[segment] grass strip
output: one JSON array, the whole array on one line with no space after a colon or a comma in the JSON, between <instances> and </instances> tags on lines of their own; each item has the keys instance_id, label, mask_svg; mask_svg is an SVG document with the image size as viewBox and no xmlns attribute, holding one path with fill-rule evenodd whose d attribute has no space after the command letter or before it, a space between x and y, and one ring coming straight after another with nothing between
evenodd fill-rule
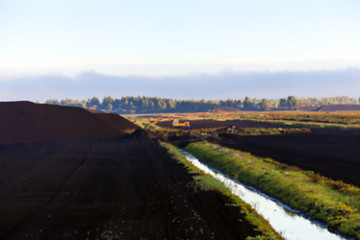
<instances>
[{"instance_id":1,"label":"grass strip","mask_svg":"<svg viewBox=\"0 0 360 240\"><path fill-rule=\"evenodd\" d=\"M162 142L161 141L160 145L167 150L172 157L174 159L187 167L189 171L197 174L193 177L194 179L194 187L204 191L214 190L219 192L228 197L232 200L234 204L238 205L245 216L246 220L250 222L254 227L258 231L263 234L255 237L248 237L247 240L270 240L283 239L271 226L267 220L260 215L248 204L242 201L240 198L233 194L231 192L224 184L210 175L205 173L201 170L196 167L186 159L186 157L182 155L176 147L168 143Z\"/></svg>"},{"instance_id":2,"label":"grass strip","mask_svg":"<svg viewBox=\"0 0 360 240\"><path fill-rule=\"evenodd\" d=\"M278 199L284 203L307 214L312 217L322 221L330 227L348 236L360 239L360 188L340 181L335 181L324 177L311 171L304 171L296 167L283 164L269 158L256 157L248 153L223 147L219 145L213 144L206 142L197 142L188 145L185 150L191 153L213 168L215 168L241 182L253 186L261 191Z\"/></svg>"}]
</instances>

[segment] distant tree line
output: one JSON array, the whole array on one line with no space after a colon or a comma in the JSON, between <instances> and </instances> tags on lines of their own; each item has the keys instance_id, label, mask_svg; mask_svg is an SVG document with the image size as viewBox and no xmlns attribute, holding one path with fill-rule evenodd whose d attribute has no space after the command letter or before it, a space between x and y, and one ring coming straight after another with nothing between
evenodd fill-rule
<instances>
[{"instance_id":1,"label":"distant tree line","mask_svg":"<svg viewBox=\"0 0 360 240\"><path fill-rule=\"evenodd\" d=\"M247 111L266 111L289 110L294 110L299 107L308 106L335 105L336 104L360 104L360 99L356 99L351 97L345 96L338 97L316 98L312 97L308 98L297 98L293 96L288 96L287 98L275 99L259 99L246 97L242 100L238 99L216 100L178 100L166 98L150 97L135 97L131 96L123 97L119 99L115 99L110 96L102 98L102 102L96 97L86 100L75 100L66 98L65 100L50 99L45 102L48 104L52 104L68 106L75 106L89 109L100 110L122 114L161 113L188 112L205 112L210 111L218 107L229 107Z\"/></svg>"}]
</instances>

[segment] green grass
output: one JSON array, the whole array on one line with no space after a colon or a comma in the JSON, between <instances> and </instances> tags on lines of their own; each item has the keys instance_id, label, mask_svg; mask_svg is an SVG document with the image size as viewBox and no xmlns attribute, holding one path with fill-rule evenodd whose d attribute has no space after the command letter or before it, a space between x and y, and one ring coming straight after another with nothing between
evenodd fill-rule
<instances>
[{"instance_id":1,"label":"green grass","mask_svg":"<svg viewBox=\"0 0 360 240\"><path fill-rule=\"evenodd\" d=\"M360 189L354 186L339 181L335 181L321 176L311 171L303 171L296 167L280 163L272 159L256 157L248 153L227 148L217 145L204 142L190 143L185 149L196 156L208 165L225 173L240 181L253 186L264 192L277 198L292 207L323 221L333 228L346 235L360 239Z\"/></svg>"},{"instance_id":2,"label":"green grass","mask_svg":"<svg viewBox=\"0 0 360 240\"><path fill-rule=\"evenodd\" d=\"M246 220L250 222L254 227L258 231L262 233L261 235L254 237L249 237L246 239L251 240L263 239L270 240L283 239L271 226L271 225L248 204L244 202L239 198L235 195L232 194L230 190L226 188L224 184L210 175L205 173L201 170L196 167L188 161L187 161L186 157L181 154L176 147L168 143L162 142L159 144L168 151L172 158L186 166L190 172L195 173L194 180L191 187L199 190L206 191L212 190L217 191L229 197L234 203L240 207L240 211L245 215Z\"/></svg>"}]
</instances>

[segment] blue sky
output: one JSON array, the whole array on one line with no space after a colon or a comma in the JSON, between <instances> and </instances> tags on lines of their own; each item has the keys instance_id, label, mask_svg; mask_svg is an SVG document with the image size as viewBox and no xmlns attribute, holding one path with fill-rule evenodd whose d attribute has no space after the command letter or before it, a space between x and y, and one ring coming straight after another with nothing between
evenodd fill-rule
<instances>
[{"instance_id":1,"label":"blue sky","mask_svg":"<svg viewBox=\"0 0 360 240\"><path fill-rule=\"evenodd\" d=\"M234 0L215 1L211 0L184 0L180 1L160 0L147 1L143 0L103 1L63 0L0 0L0 81L16 80L21 76L42 76L48 74L61 74L75 79L77 75L89 71L107 75L123 76L134 75L162 77L168 75L176 76L198 74L217 74L229 71L241 72L252 71L301 71L336 70L350 68L360 68L360 0L305 0L297 1L275 0L271 1L263 0L248 1Z\"/></svg>"}]
</instances>

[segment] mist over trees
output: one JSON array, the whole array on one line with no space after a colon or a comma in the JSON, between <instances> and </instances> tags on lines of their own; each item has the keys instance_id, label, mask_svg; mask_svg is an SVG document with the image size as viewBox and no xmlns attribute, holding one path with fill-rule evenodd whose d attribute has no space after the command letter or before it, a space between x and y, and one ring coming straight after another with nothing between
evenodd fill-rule
<instances>
[{"instance_id":1,"label":"mist over trees","mask_svg":"<svg viewBox=\"0 0 360 240\"><path fill-rule=\"evenodd\" d=\"M129 96L118 99L115 99L110 96L106 96L100 101L96 96L86 100L76 100L67 98L62 100L50 99L45 102L48 104L52 104L68 106L73 106L96 110L101 110L120 114L163 113L186 112L205 112L213 110L219 107L227 107L247 111L266 111L289 110L294 110L300 107L309 106L317 107L324 105L349 104L360 104L360 99L357 99L346 96L337 97L317 98L313 97L307 98L297 98L294 96L288 96L287 98L275 99L260 99L245 97L245 99L209 100L180 100L165 98L139 96L137 97Z\"/></svg>"}]
</instances>

